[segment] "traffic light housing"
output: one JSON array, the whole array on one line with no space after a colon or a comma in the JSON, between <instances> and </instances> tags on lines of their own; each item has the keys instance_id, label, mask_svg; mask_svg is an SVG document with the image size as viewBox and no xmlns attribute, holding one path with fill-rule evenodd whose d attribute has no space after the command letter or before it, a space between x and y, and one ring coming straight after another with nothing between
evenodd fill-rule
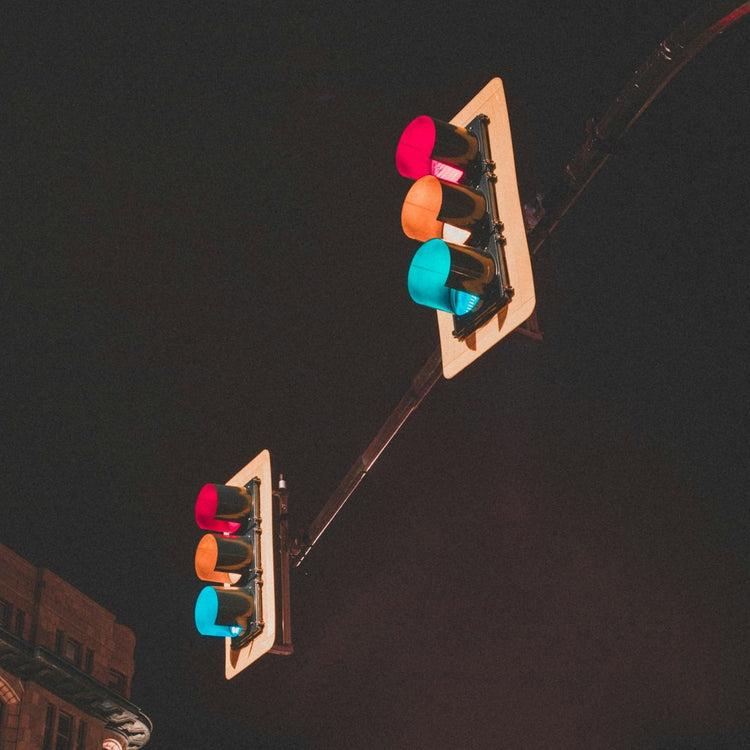
<instances>
[{"instance_id":1,"label":"traffic light housing","mask_svg":"<svg viewBox=\"0 0 750 750\"><path fill-rule=\"evenodd\" d=\"M407 283L412 300L437 310L444 377L451 378L530 317L536 304L532 270L516 176L507 106L502 81L496 77L448 123L421 115L406 127L396 149L397 170L405 177L416 180L406 196L402 211L402 228L409 237L423 242L411 262Z\"/></svg>"},{"instance_id":2,"label":"traffic light housing","mask_svg":"<svg viewBox=\"0 0 750 750\"><path fill-rule=\"evenodd\" d=\"M286 491L273 491L270 453L265 449L224 485L208 484L201 489L195 502L195 518L199 527L210 532L201 537L195 552L195 570L200 579L215 584L204 587L198 596L195 607L195 625L202 635L225 638L225 677L230 679L266 653L291 653L288 576L289 562L286 540Z\"/></svg>"}]
</instances>

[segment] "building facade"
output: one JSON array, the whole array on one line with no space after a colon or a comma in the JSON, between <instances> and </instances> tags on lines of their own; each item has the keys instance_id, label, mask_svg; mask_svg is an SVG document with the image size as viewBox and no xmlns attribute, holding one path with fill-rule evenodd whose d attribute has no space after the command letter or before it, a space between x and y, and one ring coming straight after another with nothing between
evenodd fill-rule
<instances>
[{"instance_id":1,"label":"building facade","mask_svg":"<svg viewBox=\"0 0 750 750\"><path fill-rule=\"evenodd\" d=\"M134 667L135 636L131 630L116 622L115 616L47 569L36 567L0 544L0 750L137 750L149 741L152 723L129 699Z\"/></svg>"}]
</instances>

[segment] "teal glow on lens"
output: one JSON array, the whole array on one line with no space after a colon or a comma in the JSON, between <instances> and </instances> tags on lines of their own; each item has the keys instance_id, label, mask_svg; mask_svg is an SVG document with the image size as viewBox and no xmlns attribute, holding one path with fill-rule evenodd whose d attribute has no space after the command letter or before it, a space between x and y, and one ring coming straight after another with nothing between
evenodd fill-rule
<instances>
[{"instance_id":1,"label":"teal glow on lens","mask_svg":"<svg viewBox=\"0 0 750 750\"><path fill-rule=\"evenodd\" d=\"M470 313L476 306L480 299L479 297L463 291L450 289L450 302L453 313L458 316L464 315Z\"/></svg>"},{"instance_id":2,"label":"teal glow on lens","mask_svg":"<svg viewBox=\"0 0 750 750\"><path fill-rule=\"evenodd\" d=\"M451 270L451 252L445 241L435 238L424 243L416 252L410 265L407 280L408 292L415 303L457 315L464 315L471 311L480 301L480 297L461 290L451 289L445 286Z\"/></svg>"}]
</instances>

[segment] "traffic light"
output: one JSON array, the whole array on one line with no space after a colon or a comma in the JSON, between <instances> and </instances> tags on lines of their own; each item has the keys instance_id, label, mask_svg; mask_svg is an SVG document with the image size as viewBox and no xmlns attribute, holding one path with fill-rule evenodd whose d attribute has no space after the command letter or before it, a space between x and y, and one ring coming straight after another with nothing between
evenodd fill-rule
<instances>
[{"instance_id":1,"label":"traffic light","mask_svg":"<svg viewBox=\"0 0 750 750\"><path fill-rule=\"evenodd\" d=\"M406 235L423 243L416 252L409 268L407 286L413 301L437 309L444 377L451 378L530 317L535 305L532 270L515 170L509 119L502 81L496 77L448 123L423 115L409 123L399 141L396 153L397 170L405 177L416 180L408 192L402 208L402 227Z\"/></svg>"},{"instance_id":2,"label":"traffic light","mask_svg":"<svg viewBox=\"0 0 750 750\"><path fill-rule=\"evenodd\" d=\"M201 489L195 502L195 518L199 527L210 532L201 537L195 552L195 569L199 579L217 584L204 587L198 596L195 607L195 625L202 635L225 638L225 675L228 680L266 653L291 653L288 576L289 564L286 535L286 490L273 491L270 453L265 449L224 485L208 484Z\"/></svg>"}]
</instances>

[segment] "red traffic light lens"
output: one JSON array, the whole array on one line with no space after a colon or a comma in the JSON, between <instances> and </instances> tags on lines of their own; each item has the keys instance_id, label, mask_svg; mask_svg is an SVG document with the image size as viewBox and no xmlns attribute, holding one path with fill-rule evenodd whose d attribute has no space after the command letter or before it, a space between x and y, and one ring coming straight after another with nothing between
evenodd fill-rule
<instances>
[{"instance_id":1,"label":"red traffic light lens","mask_svg":"<svg viewBox=\"0 0 750 750\"><path fill-rule=\"evenodd\" d=\"M234 534L240 527L243 521L247 520L253 513L253 499L246 488L212 484L207 484L199 492L195 506L195 516L197 524L201 528L222 533Z\"/></svg>"},{"instance_id":2,"label":"red traffic light lens","mask_svg":"<svg viewBox=\"0 0 750 750\"><path fill-rule=\"evenodd\" d=\"M431 174L443 180L456 183L463 179L466 169L479 153L477 139L464 129L427 116L420 116L412 121L403 132L396 148L396 163L399 173L406 178L415 179Z\"/></svg>"}]
</instances>

